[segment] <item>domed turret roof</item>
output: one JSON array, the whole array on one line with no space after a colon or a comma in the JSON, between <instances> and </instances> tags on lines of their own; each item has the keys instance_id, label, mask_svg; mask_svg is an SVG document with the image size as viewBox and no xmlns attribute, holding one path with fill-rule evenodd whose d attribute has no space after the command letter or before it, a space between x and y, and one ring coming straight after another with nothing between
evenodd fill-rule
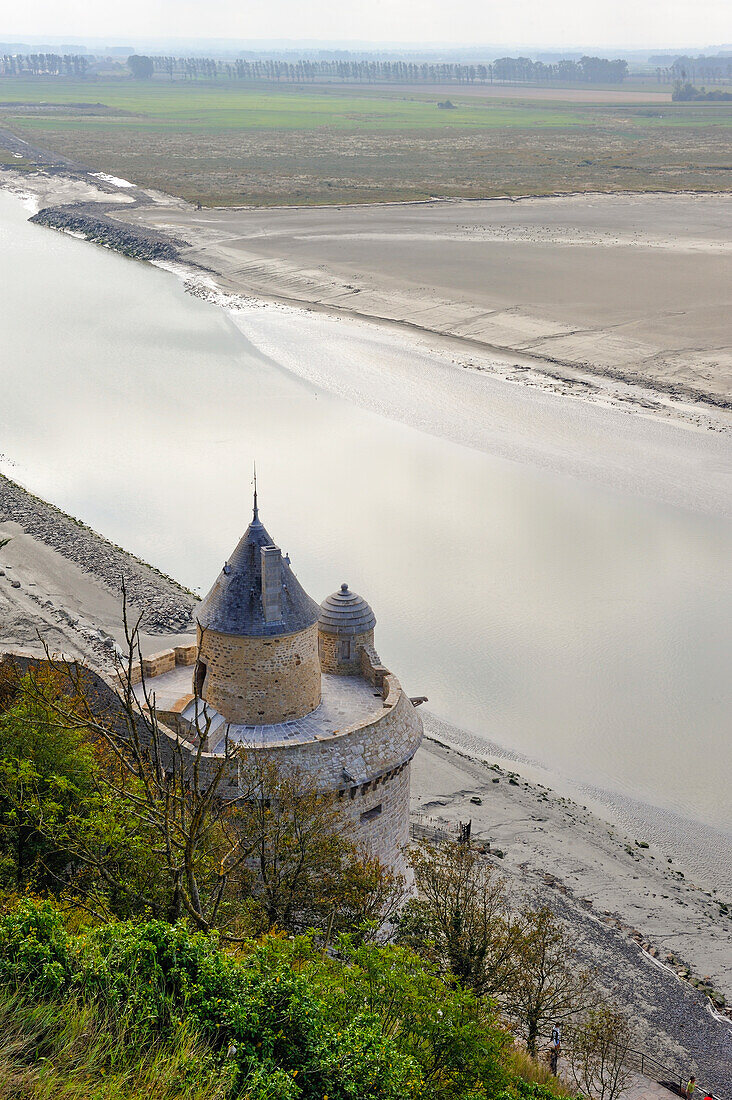
<instances>
[{"instance_id":1,"label":"domed turret roof","mask_svg":"<svg viewBox=\"0 0 732 1100\"><path fill-rule=\"evenodd\" d=\"M370 605L360 596L350 591L347 583L343 583L338 591L329 596L322 602L318 621L319 629L325 633L350 636L366 633L374 628L376 619Z\"/></svg>"},{"instance_id":2,"label":"domed turret roof","mask_svg":"<svg viewBox=\"0 0 732 1100\"><path fill-rule=\"evenodd\" d=\"M275 636L298 632L318 622L319 607L306 593L291 570L287 556L281 559L280 617L274 622L266 620L262 596L262 572L261 549L275 545L259 518L255 492L253 520L199 608L197 618L202 629L234 635L251 636Z\"/></svg>"}]
</instances>

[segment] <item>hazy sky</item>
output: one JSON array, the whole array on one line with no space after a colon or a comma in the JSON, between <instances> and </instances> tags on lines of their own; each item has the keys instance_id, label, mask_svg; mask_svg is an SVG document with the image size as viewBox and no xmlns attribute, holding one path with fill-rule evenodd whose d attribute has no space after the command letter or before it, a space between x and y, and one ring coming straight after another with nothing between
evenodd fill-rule
<instances>
[{"instance_id":1,"label":"hazy sky","mask_svg":"<svg viewBox=\"0 0 732 1100\"><path fill-rule=\"evenodd\" d=\"M729 43L732 39L732 0L461 0L232 0L70 0L29 0L25 3L0 0L0 39L28 35L94 36L124 39L126 45L147 37L188 37L254 39L283 38L398 42L493 43L558 46L605 45L674 47Z\"/></svg>"}]
</instances>

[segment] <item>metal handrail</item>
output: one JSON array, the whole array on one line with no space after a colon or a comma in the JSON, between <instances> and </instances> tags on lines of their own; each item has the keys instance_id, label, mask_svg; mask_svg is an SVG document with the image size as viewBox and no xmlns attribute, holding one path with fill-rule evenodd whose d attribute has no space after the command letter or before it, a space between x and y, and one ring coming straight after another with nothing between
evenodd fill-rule
<instances>
[{"instance_id":1,"label":"metal handrail","mask_svg":"<svg viewBox=\"0 0 732 1100\"><path fill-rule=\"evenodd\" d=\"M678 1082L678 1087L681 1092L684 1084L683 1077L676 1070L672 1070L652 1055L645 1051L639 1051L629 1047L627 1054L632 1057L640 1061L640 1073L649 1076L646 1070L655 1067L652 1072L657 1073L659 1070L663 1076L670 1078L674 1083Z\"/></svg>"},{"instance_id":2,"label":"metal handrail","mask_svg":"<svg viewBox=\"0 0 732 1100\"><path fill-rule=\"evenodd\" d=\"M677 1070L671 1068L646 1051L628 1048L627 1053L631 1058L626 1057L625 1062L628 1068L636 1070L645 1076L670 1089L677 1088L679 1096L685 1096L685 1076L679 1074ZM729 1100L718 1092L708 1088L697 1081L695 1092L695 1097L699 1100L707 1096L713 1096L714 1100ZM565 1053L570 1048L562 1048ZM658 1078L663 1076L664 1080Z\"/></svg>"}]
</instances>

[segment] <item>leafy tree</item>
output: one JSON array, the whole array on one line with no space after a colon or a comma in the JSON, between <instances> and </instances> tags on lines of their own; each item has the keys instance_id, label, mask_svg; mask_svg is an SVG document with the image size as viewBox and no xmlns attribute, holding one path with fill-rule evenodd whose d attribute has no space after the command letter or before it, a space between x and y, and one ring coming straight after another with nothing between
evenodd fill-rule
<instances>
[{"instance_id":1,"label":"leafy tree","mask_svg":"<svg viewBox=\"0 0 732 1100\"><path fill-rule=\"evenodd\" d=\"M418 897L407 905L399 923L399 938L435 962L443 973L450 972L463 987L480 995L496 993L510 983L515 966L519 927L510 917L506 899L505 881L490 863L468 845L453 842L437 846L426 845L413 849L411 857Z\"/></svg>"},{"instance_id":2,"label":"leafy tree","mask_svg":"<svg viewBox=\"0 0 732 1100\"><path fill-rule=\"evenodd\" d=\"M69 863L70 853L58 838L78 806L93 790L94 759L92 749L81 732L59 726L51 710L30 687L29 679L23 677L8 663L0 674L0 764L0 885L22 889L30 885L52 887ZM62 693L62 681L58 673L49 669L38 672L46 696L57 699ZM66 704L74 707L74 700L67 696Z\"/></svg>"},{"instance_id":3,"label":"leafy tree","mask_svg":"<svg viewBox=\"0 0 732 1100\"><path fill-rule=\"evenodd\" d=\"M605 1004L590 1010L572 1029L570 1037L569 1064L572 1077L578 1089L585 1095L597 1100L617 1100L630 1086L632 1075L627 1066L627 1058L632 1038L631 1027L625 1015L616 1006Z\"/></svg>"},{"instance_id":4,"label":"leafy tree","mask_svg":"<svg viewBox=\"0 0 732 1100\"><path fill-rule=\"evenodd\" d=\"M550 1022L568 1018L588 1008L596 999L589 972L578 968L575 950L571 943L566 926L555 917L549 908L544 907L537 910L525 910L522 914L522 933L517 942L517 964L508 983L499 998L511 1018L525 1035L529 1053L535 1057L539 1035Z\"/></svg>"},{"instance_id":5,"label":"leafy tree","mask_svg":"<svg viewBox=\"0 0 732 1100\"><path fill-rule=\"evenodd\" d=\"M319 793L313 778L296 773L283 777L272 764L257 762L255 752L242 757L241 766L245 774L258 776L249 798L238 807L236 827L243 837L254 838L251 848L252 878L246 886L253 902L252 917L258 929L268 931L277 928L295 932L328 924L334 932L349 930L370 920L379 925L393 913L403 899L403 880L394 878L377 860L370 859L356 848L345 826L336 795Z\"/></svg>"},{"instance_id":6,"label":"leafy tree","mask_svg":"<svg viewBox=\"0 0 732 1100\"><path fill-rule=\"evenodd\" d=\"M144 55L130 55L127 60L127 65L135 79L148 79L152 78L154 70L154 63L152 58Z\"/></svg>"},{"instance_id":7,"label":"leafy tree","mask_svg":"<svg viewBox=\"0 0 732 1100\"><path fill-rule=\"evenodd\" d=\"M326 981L325 992L338 1021L345 1022L359 1012L366 1012L377 1019L380 1032L419 1065L423 1094L433 1100L466 1100L495 1096L497 1089L509 1085L508 1075L502 1063L503 1051L510 1042L509 1036L497 1026L489 1003L476 997L466 989L449 987L433 965L420 961L411 950L395 945L380 947L368 944L354 947L348 937L341 939L339 953L347 966L328 964L332 974Z\"/></svg>"}]
</instances>

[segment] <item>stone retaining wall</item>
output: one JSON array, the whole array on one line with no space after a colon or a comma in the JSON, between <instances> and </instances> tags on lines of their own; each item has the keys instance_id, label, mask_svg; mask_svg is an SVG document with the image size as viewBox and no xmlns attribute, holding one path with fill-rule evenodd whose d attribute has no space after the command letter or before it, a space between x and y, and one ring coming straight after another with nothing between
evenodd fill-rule
<instances>
[{"instance_id":1,"label":"stone retaining wall","mask_svg":"<svg viewBox=\"0 0 732 1100\"><path fill-rule=\"evenodd\" d=\"M131 685L138 685L144 676L146 680L160 675L171 670L177 666L190 666L195 664L197 659L197 646L193 644L177 646L157 653L133 662L129 668L125 663L123 672L115 672L111 678L113 684L117 689L126 680L128 673Z\"/></svg>"},{"instance_id":2,"label":"stone retaining wall","mask_svg":"<svg viewBox=\"0 0 732 1100\"><path fill-rule=\"evenodd\" d=\"M381 861L399 872L404 872L404 851L409 842L410 771L411 764L410 760L376 782L338 793L344 814L351 823L355 840Z\"/></svg>"},{"instance_id":3,"label":"stone retaining wall","mask_svg":"<svg viewBox=\"0 0 732 1100\"><path fill-rule=\"evenodd\" d=\"M381 706L364 720L323 739L301 743L278 742L248 747L250 751L264 751L284 774L307 776L321 791L336 792L354 839L382 862L400 872L404 870L403 851L408 842L410 767L423 735L421 719L395 676L383 666L372 646L361 650L362 669L371 683L382 692ZM151 680L178 665L194 665L198 647L190 645L159 652L132 666L133 683L139 682L142 674ZM172 755L176 741L188 745L179 713L192 697L188 695L172 710L158 713L162 733L169 741ZM233 760L218 787L222 798L234 798L240 791L239 763ZM205 751L199 761L201 783L211 782L221 762L221 757ZM110 692L119 688L119 677L108 680L91 673L98 691ZM311 642L317 659L317 628L310 628ZM289 638L302 639L302 633Z\"/></svg>"},{"instance_id":4,"label":"stone retaining wall","mask_svg":"<svg viewBox=\"0 0 732 1100\"><path fill-rule=\"evenodd\" d=\"M29 221L52 228L81 235L87 240L120 252L127 256L142 260L175 262L180 260L180 248L188 246L188 242L169 237L153 229L121 222L99 211L99 204L72 203L61 206L44 208L34 215Z\"/></svg>"},{"instance_id":5,"label":"stone retaining wall","mask_svg":"<svg viewBox=\"0 0 732 1100\"><path fill-rule=\"evenodd\" d=\"M152 633L162 631L180 633L191 631L198 600L174 581L108 541L88 527L23 489L0 473L0 521L15 521L26 533L53 549L91 575L121 598L120 583L124 579L131 610L144 613L143 630Z\"/></svg>"}]
</instances>

